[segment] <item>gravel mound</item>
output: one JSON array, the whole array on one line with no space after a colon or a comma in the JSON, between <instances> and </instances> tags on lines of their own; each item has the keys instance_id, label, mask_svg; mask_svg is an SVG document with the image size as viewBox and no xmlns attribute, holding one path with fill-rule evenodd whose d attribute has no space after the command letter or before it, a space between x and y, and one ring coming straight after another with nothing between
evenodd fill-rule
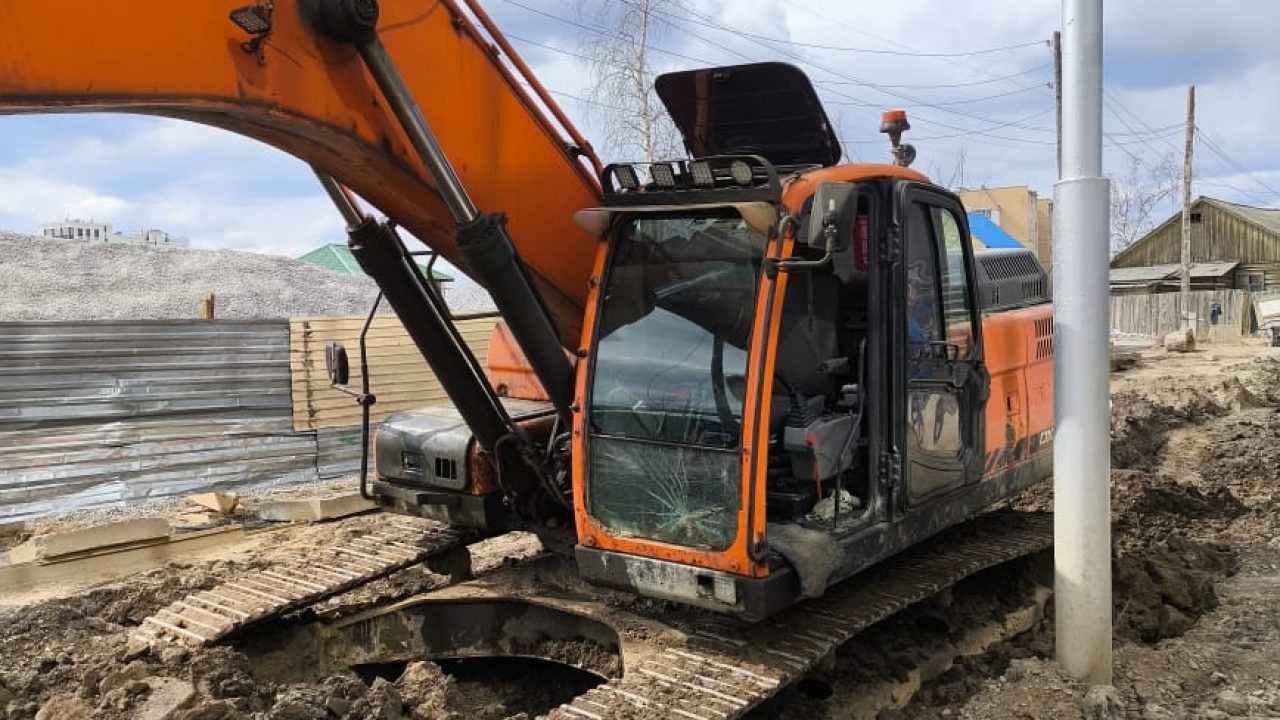
<instances>
[{"instance_id":1,"label":"gravel mound","mask_svg":"<svg viewBox=\"0 0 1280 720\"><path fill-rule=\"evenodd\" d=\"M370 278L332 272L295 259L237 251L197 249L158 249L124 245L93 245L55 240L0 231L0 321L110 320L115 319L177 319L197 317L202 297L209 291L215 293L217 319L257 319L325 315L353 315L366 313L378 290ZM486 309L487 297L475 284L462 280L457 305L451 297L450 303L458 313Z\"/></svg>"}]
</instances>

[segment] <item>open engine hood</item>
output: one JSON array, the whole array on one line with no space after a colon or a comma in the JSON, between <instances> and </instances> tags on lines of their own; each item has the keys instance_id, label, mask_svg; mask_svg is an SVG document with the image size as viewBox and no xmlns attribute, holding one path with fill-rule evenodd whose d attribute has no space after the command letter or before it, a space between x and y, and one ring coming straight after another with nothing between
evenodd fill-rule
<instances>
[{"instance_id":1,"label":"open engine hood","mask_svg":"<svg viewBox=\"0 0 1280 720\"><path fill-rule=\"evenodd\" d=\"M792 65L777 61L667 73L658 77L655 84L658 94L683 136L686 147L694 157L717 155L759 155L778 166L812 165L831 166L838 162L842 154L841 146L812 85L803 71Z\"/></svg>"}]
</instances>

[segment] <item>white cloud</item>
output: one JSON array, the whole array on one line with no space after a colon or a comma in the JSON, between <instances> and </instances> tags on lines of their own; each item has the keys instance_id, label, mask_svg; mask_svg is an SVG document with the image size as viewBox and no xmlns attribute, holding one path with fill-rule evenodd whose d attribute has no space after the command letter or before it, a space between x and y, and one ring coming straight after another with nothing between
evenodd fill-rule
<instances>
[{"instance_id":1,"label":"white cloud","mask_svg":"<svg viewBox=\"0 0 1280 720\"><path fill-rule=\"evenodd\" d=\"M880 8L838 0L697 0L688 6L731 31L707 27L706 20L660 27L656 43L685 57L654 53L660 71L751 60L784 60L808 69L854 158L875 161L885 157L886 141L877 131L880 110L899 107L909 110L920 155L917 166L940 180L975 185L1029 184L1047 194L1054 180L1052 93L1037 87L1051 79L1044 45L963 57L918 57L824 49L818 45L912 52L948 53L1045 40L1060 22L1058 3L993 0L982 3L939 3L934 0L902 0ZM341 226L304 164L281 153L223 131L181 122L142 117L106 134L87 122L56 144L32 143L32 154L0 163L0 226L29 231L40 222L70 215L95 216L127 229L154 224L203 245L293 254L322 242L342 241ZM1280 201L1263 184L1280 188L1280 146L1274 142L1274 119L1280 115L1280 63L1270 58L1270 33L1280 22L1280 4L1265 0L1226 0L1209 13L1192 0L1127 0L1106 4L1110 105L1136 113L1120 123L1108 109L1107 131L1123 142L1135 140L1131 132L1181 123L1186 83L1196 82L1200 99L1199 125L1234 162L1227 163L1205 147L1196 157L1204 192L1242 202ZM484 0L505 29L535 41L578 53L583 30L554 19L580 20L572 0L523 0L554 16L537 15L499 0ZM585 63L571 56L516 42L546 86L574 95L585 95L589 77ZM1166 138L1147 137L1124 148L1151 163L1164 152L1180 152L1181 138L1175 128ZM590 105L560 95L557 100L592 140L599 119ZM1106 150L1107 168L1126 169L1130 159L1123 149ZM1034 70L1009 80L984 81L1021 70ZM0 118L0 123L35 123L36 118ZM743 33L793 41L788 44L747 37ZM984 84L950 88L920 87L976 82ZM1044 113L1006 128L998 125ZM1026 88L1004 98L985 97Z\"/></svg>"},{"instance_id":2,"label":"white cloud","mask_svg":"<svg viewBox=\"0 0 1280 720\"><path fill-rule=\"evenodd\" d=\"M43 221L53 221L69 217L108 218L124 212L130 205L126 200L77 183L53 177L34 175L8 168L0 169L0 226L9 225L15 230L33 232L39 221L31 223L31 218L39 218ZM7 224L3 220L13 218Z\"/></svg>"},{"instance_id":3,"label":"white cloud","mask_svg":"<svg viewBox=\"0 0 1280 720\"><path fill-rule=\"evenodd\" d=\"M344 238L341 221L304 164L278 151L228 132L181 121L146 119L137 121L133 131L111 141L88 133L69 137L44 154L25 157L7 167L0 167L0 226L31 232L41 222L70 217L91 218L115 224L121 231L153 226L192 240L196 246L295 255L324 242L341 242Z\"/></svg>"}]
</instances>

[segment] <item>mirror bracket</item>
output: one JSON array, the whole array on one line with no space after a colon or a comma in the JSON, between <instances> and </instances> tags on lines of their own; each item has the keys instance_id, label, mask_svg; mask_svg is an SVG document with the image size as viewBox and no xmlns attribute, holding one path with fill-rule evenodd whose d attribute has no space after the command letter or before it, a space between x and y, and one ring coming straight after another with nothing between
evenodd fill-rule
<instances>
[{"instance_id":1,"label":"mirror bracket","mask_svg":"<svg viewBox=\"0 0 1280 720\"><path fill-rule=\"evenodd\" d=\"M351 389L348 385L350 380L350 373L348 356L344 345L340 342L335 341L327 344L325 348L325 357L326 373L332 388L352 397L356 400L357 404L363 407L372 405L376 403L376 395Z\"/></svg>"}]
</instances>

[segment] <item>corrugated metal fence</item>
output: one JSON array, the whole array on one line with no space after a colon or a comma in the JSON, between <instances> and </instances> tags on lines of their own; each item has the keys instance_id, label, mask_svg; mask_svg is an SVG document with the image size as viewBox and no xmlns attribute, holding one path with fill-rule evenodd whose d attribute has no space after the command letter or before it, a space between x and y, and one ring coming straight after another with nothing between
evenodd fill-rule
<instances>
[{"instance_id":1,"label":"corrugated metal fence","mask_svg":"<svg viewBox=\"0 0 1280 720\"><path fill-rule=\"evenodd\" d=\"M314 434L294 432L288 362L289 328L285 321L241 322L144 321L109 322L0 323L0 520L38 515L52 510L115 504L184 493L199 488L222 488L262 482L285 482L316 477L316 440Z\"/></svg>"},{"instance_id":2,"label":"corrugated metal fence","mask_svg":"<svg viewBox=\"0 0 1280 720\"><path fill-rule=\"evenodd\" d=\"M359 460L359 409L351 398L329 388L323 366L323 345L332 340L346 341L352 356L353 383L359 383L356 338L364 318L340 317L271 321L179 321L0 323L0 521L78 508L114 505L208 489L223 489L333 477L355 471ZM373 422L393 411L448 400L395 317L377 317L369 341L373 390L379 397ZM495 315L461 318L458 329L483 363Z\"/></svg>"},{"instance_id":3,"label":"corrugated metal fence","mask_svg":"<svg viewBox=\"0 0 1280 720\"><path fill-rule=\"evenodd\" d=\"M1138 335L1160 337L1181 327L1182 310L1179 292L1166 293L1117 295L1110 298L1110 326L1112 330ZM1250 295L1246 290L1191 291L1191 307L1197 316L1197 338L1218 342L1238 342L1254 323ZM1214 301L1220 303L1223 312L1216 326L1210 324L1209 309Z\"/></svg>"}]
</instances>

